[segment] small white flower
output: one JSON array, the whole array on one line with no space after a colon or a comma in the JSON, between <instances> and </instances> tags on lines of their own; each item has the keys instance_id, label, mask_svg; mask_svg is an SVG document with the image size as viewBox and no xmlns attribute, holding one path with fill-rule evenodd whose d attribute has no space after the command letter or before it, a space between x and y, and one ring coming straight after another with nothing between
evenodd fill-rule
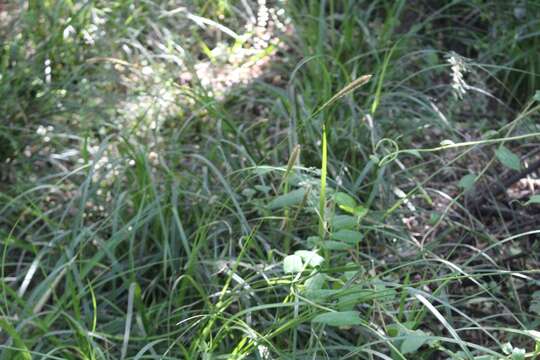
<instances>
[{"instance_id":1,"label":"small white flower","mask_svg":"<svg viewBox=\"0 0 540 360\"><path fill-rule=\"evenodd\" d=\"M66 27L63 32L63 36L64 40L66 40L70 38L72 34L73 36L76 32L73 26L70 25Z\"/></svg>"},{"instance_id":2,"label":"small white flower","mask_svg":"<svg viewBox=\"0 0 540 360\"><path fill-rule=\"evenodd\" d=\"M451 52L447 57L447 62L451 65L452 83L451 85L459 99L466 93L469 88L464 79L464 74L468 71L466 61L466 59L455 53Z\"/></svg>"},{"instance_id":3,"label":"small white flower","mask_svg":"<svg viewBox=\"0 0 540 360\"><path fill-rule=\"evenodd\" d=\"M143 75L148 76L153 74L153 69L149 66L144 66L141 70L141 71Z\"/></svg>"},{"instance_id":4,"label":"small white flower","mask_svg":"<svg viewBox=\"0 0 540 360\"><path fill-rule=\"evenodd\" d=\"M152 164L153 165L157 165L159 163L158 154L156 152L152 151L148 154L148 158Z\"/></svg>"},{"instance_id":5,"label":"small white flower","mask_svg":"<svg viewBox=\"0 0 540 360\"><path fill-rule=\"evenodd\" d=\"M36 131L37 134L41 136L45 136L47 134L47 130L44 126L40 125L39 125L38 129Z\"/></svg>"}]
</instances>

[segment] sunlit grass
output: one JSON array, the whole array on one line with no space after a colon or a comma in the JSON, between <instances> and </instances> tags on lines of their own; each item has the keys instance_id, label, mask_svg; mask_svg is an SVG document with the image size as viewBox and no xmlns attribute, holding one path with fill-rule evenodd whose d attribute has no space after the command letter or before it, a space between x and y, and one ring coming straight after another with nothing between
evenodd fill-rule
<instances>
[{"instance_id":1,"label":"sunlit grass","mask_svg":"<svg viewBox=\"0 0 540 360\"><path fill-rule=\"evenodd\" d=\"M530 201L538 189L538 174L532 173L497 202L493 185L516 169L525 169L536 160L539 135L535 40L539 35L519 33L537 23L535 3L516 10L506 3L462 1L442 4L419 0L417 8L404 1L177 1L20 2L0 6L2 46L0 54L0 109L6 121L0 122L0 244L0 359L437 359L534 359L540 350L540 313L537 205ZM471 12L487 18L496 10L514 20L503 26L498 18L495 27L519 32L517 39L501 34L502 43L490 48L489 26L466 16ZM468 206L478 191L484 198L483 214Z\"/></svg>"}]
</instances>

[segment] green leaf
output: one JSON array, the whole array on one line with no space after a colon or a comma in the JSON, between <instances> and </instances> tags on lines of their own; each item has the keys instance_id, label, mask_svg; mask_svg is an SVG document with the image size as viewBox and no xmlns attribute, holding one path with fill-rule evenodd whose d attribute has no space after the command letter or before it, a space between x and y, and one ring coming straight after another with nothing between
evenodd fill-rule
<instances>
[{"instance_id":1,"label":"green leaf","mask_svg":"<svg viewBox=\"0 0 540 360\"><path fill-rule=\"evenodd\" d=\"M268 204L268 208L271 210L279 209L282 208L299 204L302 202L306 194L306 189L302 188L300 189L294 190L290 192L276 197Z\"/></svg>"},{"instance_id":2,"label":"green leaf","mask_svg":"<svg viewBox=\"0 0 540 360\"><path fill-rule=\"evenodd\" d=\"M356 200L348 194L341 192L339 192L334 195L334 198L339 208L344 211L354 215L361 218L367 214L368 209L362 206L357 205Z\"/></svg>"},{"instance_id":3,"label":"green leaf","mask_svg":"<svg viewBox=\"0 0 540 360\"><path fill-rule=\"evenodd\" d=\"M306 291L304 295L308 298L314 301L322 301L327 299L337 294L340 290L326 289L316 289L314 290L310 290Z\"/></svg>"},{"instance_id":4,"label":"green leaf","mask_svg":"<svg viewBox=\"0 0 540 360\"><path fill-rule=\"evenodd\" d=\"M509 168L517 171L521 170L521 164L519 156L518 156L512 152L507 148L503 146L500 146L495 152L495 154L498 160L505 166Z\"/></svg>"},{"instance_id":5,"label":"green leaf","mask_svg":"<svg viewBox=\"0 0 540 360\"><path fill-rule=\"evenodd\" d=\"M539 101L540 103L540 90L537 90L535 93L535 94L533 98L535 101Z\"/></svg>"},{"instance_id":6,"label":"green leaf","mask_svg":"<svg viewBox=\"0 0 540 360\"><path fill-rule=\"evenodd\" d=\"M284 272L287 273L297 273L302 271L303 270L303 266L302 259L300 256L296 255L290 255L286 257L285 256L283 263Z\"/></svg>"},{"instance_id":7,"label":"green leaf","mask_svg":"<svg viewBox=\"0 0 540 360\"><path fill-rule=\"evenodd\" d=\"M309 236L306 240L307 244L312 248L320 247L322 245L320 237L316 236Z\"/></svg>"},{"instance_id":8,"label":"green leaf","mask_svg":"<svg viewBox=\"0 0 540 360\"><path fill-rule=\"evenodd\" d=\"M246 188L242 190L242 195L248 198L252 198L255 194L256 192L257 191L251 188Z\"/></svg>"},{"instance_id":9,"label":"green leaf","mask_svg":"<svg viewBox=\"0 0 540 360\"><path fill-rule=\"evenodd\" d=\"M265 194L268 194L270 192L271 188L271 187L263 185L255 185L254 188L261 192Z\"/></svg>"},{"instance_id":10,"label":"green leaf","mask_svg":"<svg viewBox=\"0 0 540 360\"><path fill-rule=\"evenodd\" d=\"M350 229L356 227L357 223L358 223L356 218L352 216L348 215L337 215L333 217L332 222L332 226L335 230L344 229Z\"/></svg>"},{"instance_id":11,"label":"green leaf","mask_svg":"<svg viewBox=\"0 0 540 360\"><path fill-rule=\"evenodd\" d=\"M525 205L536 204L540 204L540 195L534 195L529 198L529 199L525 204Z\"/></svg>"},{"instance_id":12,"label":"green leaf","mask_svg":"<svg viewBox=\"0 0 540 360\"><path fill-rule=\"evenodd\" d=\"M458 186L465 190L469 190L469 189L473 188L476 179L476 175L474 174L470 174L463 176L459 182Z\"/></svg>"},{"instance_id":13,"label":"green leaf","mask_svg":"<svg viewBox=\"0 0 540 360\"><path fill-rule=\"evenodd\" d=\"M360 219L364 217L368 212L368 209L362 206L358 206L353 209L352 213Z\"/></svg>"},{"instance_id":14,"label":"green leaf","mask_svg":"<svg viewBox=\"0 0 540 360\"><path fill-rule=\"evenodd\" d=\"M436 50L431 49L427 49L423 54L424 59L426 62L428 66L433 67L439 64L439 58Z\"/></svg>"},{"instance_id":15,"label":"green leaf","mask_svg":"<svg viewBox=\"0 0 540 360\"><path fill-rule=\"evenodd\" d=\"M343 207L352 208L356 207L356 202L354 198L347 194L342 192L337 192L334 196L334 198L336 202L340 208Z\"/></svg>"},{"instance_id":16,"label":"green leaf","mask_svg":"<svg viewBox=\"0 0 540 360\"><path fill-rule=\"evenodd\" d=\"M318 315L312 319L312 322L319 323L331 326L347 326L358 325L362 323L362 321L359 316L359 312L355 311L345 311L341 312L329 312Z\"/></svg>"},{"instance_id":17,"label":"green leaf","mask_svg":"<svg viewBox=\"0 0 540 360\"><path fill-rule=\"evenodd\" d=\"M540 302L535 302L537 301L533 302L529 305L529 312L531 313L535 313L536 315L540 315Z\"/></svg>"},{"instance_id":18,"label":"green leaf","mask_svg":"<svg viewBox=\"0 0 540 360\"><path fill-rule=\"evenodd\" d=\"M513 347L511 358L513 360L524 360L526 352L525 349L515 347L514 349Z\"/></svg>"},{"instance_id":19,"label":"green leaf","mask_svg":"<svg viewBox=\"0 0 540 360\"><path fill-rule=\"evenodd\" d=\"M18 349L13 349L8 352L7 350L4 354L13 354L13 352L17 351L17 353L13 359L28 360L33 360L29 350L16 330L9 322L5 320L0 318L0 329L2 329L12 338L14 347ZM11 360L12 356L8 355Z\"/></svg>"},{"instance_id":20,"label":"green leaf","mask_svg":"<svg viewBox=\"0 0 540 360\"><path fill-rule=\"evenodd\" d=\"M304 287L304 291L307 292L321 290L324 285L326 281L326 277L323 273L318 273L306 280Z\"/></svg>"},{"instance_id":21,"label":"green leaf","mask_svg":"<svg viewBox=\"0 0 540 360\"><path fill-rule=\"evenodd\" d=\"M299 250L295 252L295 255L300 257L303 261L303 262L309 266L315 267L320 265L324 260L324 258L316 253L315 251Z\"/></svg>"},{"instance_id":22,"label":"green leaf","mask_svg":"<svg viewBox=\"0 0 540 360\"><path fill-rule=\"evenodd\" d=\"M361 290L351 293L346 294L339 296L338 305L337 305L340 310L352 310L356 305L361 303L365 303L373 299L374 291L367 289L361 289Z\"/></svg>"},{"instance_id":23,"label":"green leaf","mask_svg":"<svg viewBox=\"0 0 540 360\"><path fill-rule=\"evenodd\" d=\"M354 248L354 244L350 244L340 241L326 240L323 244L322 242L322 247L329 250L339 251L348 250Z\"/></svg>"},{"instance_id":24,"label":"green leaf","mask_svg":"<svg viewBox=\"0 0 540 360\"><path fill-rule=\"evenodd\" d=\"M414 156L418 158L422 159L421 153L418 150L414 149L409 149L405 150L402 150L403 153L406 153Z\"/></svg>"},{"instance_id":25,"label":"green leaf","mask_svg":"<svg viewBox=\"0 0 540 360\"><path fill-rule=\"evenodd\" d=\"M400 349L403 354L413 353L417 351L420 347L427 343L429 339L429 337L425 335L425 333L421 331L414 331L413 333L407 334L402 343Z\"/></svg>"},{"instance_id":26,"label":"green leaf","mask_svg":"<svg viewBox=\"0 0 540 360\"><path fill-rule=\"evenodd\" d=\"M482 139L491 139L497 136L498 136L498 132L494 130L489 130L483 134L482 135Z\"/></svg>"},{"instance_id":27,"label":"green leaf","mask_svg":"<svg viewBox=\"0 0 540 360\"><path fill-rule=\"evenodd\" d=\"M363 236L363 234L357 231L349 230L344 229L346 230L340 230L337 232L332 234L331 237L333 240L342 241L351 244L356 244L362 240Z\"/></svg>"}]
</instances>

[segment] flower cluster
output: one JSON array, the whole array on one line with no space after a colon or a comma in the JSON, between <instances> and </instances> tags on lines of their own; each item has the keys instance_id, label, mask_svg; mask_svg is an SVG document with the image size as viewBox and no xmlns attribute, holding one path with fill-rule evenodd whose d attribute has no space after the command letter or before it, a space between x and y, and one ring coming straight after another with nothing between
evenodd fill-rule
<instances>
[{"instance_id":1,"label":"flower cluster","mask_svg":"<svg viewBox=\"0 0 540 360\"><path fill-rule=\"evenodd\" d=\"M447 56L447 60L451 67L452 83L451 85L457 97L462 100L463 94L464 96L469 88L464 79L464 75L468 70L466 59L462 57L454 52L452 52Z\"/></svg>"}]
</instances>

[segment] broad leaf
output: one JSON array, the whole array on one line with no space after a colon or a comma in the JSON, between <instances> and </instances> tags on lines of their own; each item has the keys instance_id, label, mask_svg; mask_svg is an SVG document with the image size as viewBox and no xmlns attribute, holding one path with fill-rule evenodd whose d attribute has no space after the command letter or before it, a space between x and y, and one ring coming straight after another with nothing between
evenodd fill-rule
<instances>
[{"instance_id":1,"label":"broad leaf","mask_svg":"<svg viewBox=\"0 0 540 360\"><path fill-rule=\"evenodd\" d=\"M327 240L321 244L324 249L331 250L340 251L347 250L355 247L353 246L355 245L339 241Z\"/></svg>"},{"instance_id":2,"label":"broad leaf","mask_svg":"<svg viewBox=\"0 0 540 360\"><path fill-rule=\"evenodd\" d=\"M299 204L302 202L306 194L306 189L302 188L300 189L294 190L290 192L276 197L267 205L270 210L278 209Z\"/></svg>"},{"instance_id":3,"label":"broad leaf","mask_svg":"<svg viewBox=\"0 0 540 360\"><path fill-rule=\"evenodd\" d=\"M332 234L331 237L333 240L342 241L351 244L356 244L362 240L363 236L363 234L357 231L350 230L344 229L345 230L340 230Z\"/></svg>"},{"instance_id":4,"label":"broad leaf","mask_svg":"<svg viewBox=\"0 0 540 360\"><path fill-rule=\"evenodd\" d=\"M337 192L334 196L334 198L336 202L340 207L344 206L346 207L353 208L356 206L356 202L354 198L347 194L342 192Z\"/></svg>"},{"instance_id":5,"label":"broad leaf","mask_svg":"<svg viewBox=\"0 0 540 360\"><path fill-rule=\"evenodd\" d=\"M465 190L469 190L469 189L473 188L475 181L476 177L477 176L473 174L470 174L463 176L459 182L458 186Z\"/></svg>"},{"instance_id":6,"label":"broad leaf","mask_svg":"<svg viewBox=\"0 0 540 360\"><path fill-rule=\"evenodd\" d=\"M314 301L322 301L327 299L337 294L341 290L325 289L317 289L315 290L307 290L304 295L309 299L313 300Z\"/></svg>"},{"instance_id":7,"label":"broad leaf","mask_svg":"<svg viewBox=\"0 0 540 360\"><path fill-rule=\"evenodd\" d=\"M421 154L418 150L414 149L407 149L409 150L404 150L401 152L409 154L416 156L416 157L421 159L422 158Z\"/></svg>"},{"instance_id":8,"label":"broad leaf","mask_svg":"<svg viewBox=\"0 0 540 360\"><path fill-rule=\"evenodd\" d=\"M368 212L368 209L362 206L357 206L353 209L352 213L360 219L364 217Z\"/></svg>"},{"instance_id":9,"label":"broad leaf","mask_svg":"<svg viewBox=\"0 0 540 360\"><path fill-rule=\"evenodd\" d=\"M515 347L514 349L513 347L511 358L513 360L524 360L525 358L526 353L525 349Z\"/></svg>"},{"instance_id":10,"label":"broad leaf","mask_svg":"<svg viewBox=\"0 0 540 360\"><path fill-rule=\"evenodd\" d=\"M519 156L518 156L512 152L507 148L503 146L500 146L495 152L495 154L498 160L505 166L509 168L517 171L521 170L521 164Z\"/></svg>"},{"instance_id":11,"label":"broad leaf","mask_svg":"<svg viewBox=\"0 0 540 360\"><path fill-rule=\"evenodd\" d=\"M529 199L525 204L525 205L536 204L540 204L540 195L534 195L529 198Z\"/></svg>"},{"instance_id":12,"label":"broad leaf","mask_svg":"<svg viewBox=\"0 0 540 360\"><path fill-rule=\"evenodd\" d=\"M413 353L417 351L420 347L427 343L429 339L429 337L425 335L425 333L421 331L416 331L409 334L406 334L404 339L401 345L400 349L403 354Z\"/></svg>"},{"instance_id":13,"label":"broad leaf","mask_svg":"<svg viewBox=\"0 0 540 360\"><path fill-rule=\"evenodd\" d=\"M356 218L352 216L348 215L337 215L333 217L332 222L332 226L335 230L344 229L350 229L356 227L357 223L358 223Z\"/></svg>"},{"instance_id":14,"label":"broad leaf","mask_svg":"<svg viewBox=\"0 0 540 360\"><path fill-rule=\"evenodd\" d=\"M326 281L326 277L323 273L318 273L306 280L304 287L304 291L306 292L320 290L324 285Z\"/></svg>"},{"instance_id":15,"label":"broad leaf","mask_svg":"<svg viewBox=\"0 0 540 360\"><path fill-rule=\"evenodd\" d=\"M319 323L331 326L347 326L358 325L362 323L362 322L357 311L344 311L342 312L329 312L318 315L314 318L313 318L312 322Z\"/></svg>"},{"instance_id":16,"label":"broad leaf","mask_svg":"<svg viewBox=\"0 0 540 360\"><path fill-rule=\"evenodd\" d=\"M350 293L339 296L338 304L337 305L340 310L351 310L358 304L367 302L372 300L374 296L374 291L367 289L363 289L352 293Z\"/></svg>"}]
</instances>

